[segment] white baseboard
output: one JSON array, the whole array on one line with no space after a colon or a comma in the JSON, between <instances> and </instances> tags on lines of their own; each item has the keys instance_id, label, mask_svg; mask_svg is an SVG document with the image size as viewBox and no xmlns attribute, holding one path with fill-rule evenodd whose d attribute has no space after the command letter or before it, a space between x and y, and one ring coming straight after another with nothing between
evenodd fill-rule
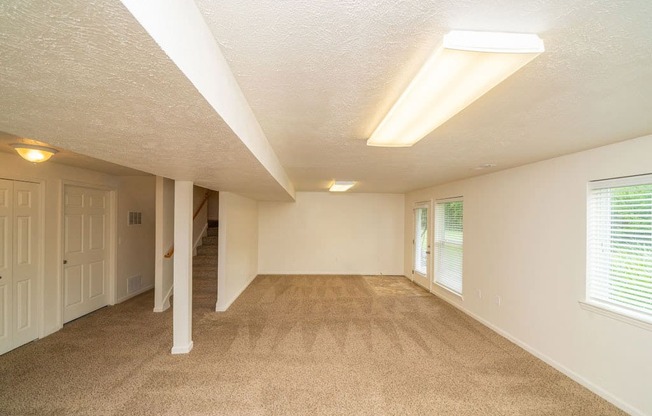
<instances>
[{"instance_id":1,"label":"white baseboard","mask_svg":"<svg viewBox=\"0 0 652 416\"><path fill-rule=\"evenodd\" d=\"M190 352L193 348L193 341L189 341L191 342L187 345L183 346L174 346L171 350L171 354L186 354Z\"/></svg>"},{"instance_id":2,"label":"white baseboard","mask_svg":"<svg viewBox=\"0 0 652 416\"><path fill-rule=\"evenodd\" d=\"M164 311L170 308L170 299L172 295L173 291L174 285L172 285L165 296L163 300L163 305L160 307L154 307L153 312L159 313Z\"/></svg>"},{"instance_id":3,"label":"white baseboard","mask_svg":"<svg viewBox=\"0 0 652 416\"><path fill-rule=\"evenodd\" d=\"M567 376L579 384L590 390L594 393L608 401L617 407L633 416L647 416L644 412L628 404L619 398L615 396L563 365L507 332L496 326L470 311L460 305L456 304L434 292L430 291L430 293L454 307L497 333L525 350ZM412 281L408 276L403 276L408 280Z\"/></svg>"},{"instance_id":4,"label":"white baseboard","mask_svg":"<svg viewBox=\"0 0 652 416\"><path fill-rule=\"evenodd\" d=\"M259 274L254 274L237 294L230 300L221 304L219 302L217 303L215 308L216 312L225 312L232 304L244 291L258 275Z\"/></svg>"},{"instance_id":5,"label":"white baseboard","mask_svg":"<svg viewBox=\"0 0 652 416\"><path fill-rule=\"evenodd\" d=\"M116 305L123 302L138 295L150 290L154 288L154 284L152 284L138 290L138 291L131 293L121 298L120 298L116 301Z\"/></svg>"}]
</instances>

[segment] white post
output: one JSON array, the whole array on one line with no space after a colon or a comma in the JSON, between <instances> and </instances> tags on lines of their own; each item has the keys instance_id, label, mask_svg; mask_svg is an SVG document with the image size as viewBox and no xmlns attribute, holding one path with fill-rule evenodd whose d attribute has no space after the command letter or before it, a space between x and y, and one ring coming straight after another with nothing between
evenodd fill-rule
<instances>
[{"instance_id":1,"label":"white post","mask_svg":"<svg viewBox=\"0 0 652 416\"><path fill-rule=\"evenodd\" d=\"M173 319L173 343L172 354L182 354L189 353L193 348L192 333L192 245L193 223L193 181L175 181L174 226L174 280Z\"/></svg>"},{"instance_id":2,"label":"white post","mask_svg":"<svg viewBox=\"0 0 652 416\"><path fill-rule=\"evenodd\" d=\"M154 284L155 291L154 312L163 312L163 298L165 295L162 288L163 282L163 258L165 249L163 246L163 208L164 200L163 196L164 190L164 178L158 176L156 177L155 212L155 286Z\"/></svg>"}]
</instances>

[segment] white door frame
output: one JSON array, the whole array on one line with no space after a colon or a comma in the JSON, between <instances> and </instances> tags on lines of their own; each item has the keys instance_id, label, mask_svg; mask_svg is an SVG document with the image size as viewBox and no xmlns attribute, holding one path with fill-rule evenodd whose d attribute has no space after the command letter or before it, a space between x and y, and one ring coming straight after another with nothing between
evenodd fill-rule
<instances>
[{"instance_id":1,"label":"white door frame","mask_svg":"<svg viewBox=\"0 0 652 416\"><path fill-rule=\"evenodd\" d=\"M65 294L64 279L64 269L63 264L65 248L63 242L64 235L63 235L65 211L65 190L66 186L72 186L88 188L107 192L109 201L109 211L108 232L109 236L108 257L108 276L109 282L108 305L115 305L117 293L117 248L118 244L117 231L117 203L116 188L112 187L76 181L66 180L62 180L61 184L60 193L59 243L60 247L59 252L59 310L58 323L61 328L64 322L64 313L65 305L64 298Z\"/></svg>"},{"instance_id":2,"label":"white door frame","mask_svg":"<svg viewBox=\"0 0 652 416\"><path fill-rule=\"evenodd\" d=\"M38 255L37 290L37 316L36 314L38 337L42 338L46 336L44 325L45 319L44 265L45 261L45 231L46 225L45 218L46 180L39 178L1 174L0 179L35 183L39 185L39 214L40 228L38 232L39 244Z\"/></svg>"},{"instance_id":3,"label":"white door frame","mask_svg":"<svg viewBox=\"0 0 652 416\"><path fill-rule=\"evenodd\" d=\"M430 291L432 288L433 266L433 230L433 201L431 198L430 200L418 201L414 203L412 217L412 231L413 235L412 258L412 263L411 267L412 271L411 280L415 283ZM427 272L425 277L421 277L421 274L418 275L414 269L415 259L416 238L415 231L416 230L415 215L416 209L426 207L428 213L427 218L427 242L429 250L426 262Z\"/></svg>"}]
</instances>

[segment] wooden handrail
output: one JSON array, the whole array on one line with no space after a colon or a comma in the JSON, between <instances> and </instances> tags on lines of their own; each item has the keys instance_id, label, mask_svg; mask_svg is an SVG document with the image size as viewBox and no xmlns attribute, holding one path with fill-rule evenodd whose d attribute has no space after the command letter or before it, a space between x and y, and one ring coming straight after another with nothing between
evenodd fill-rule
<instances>
[{"instance_id":1,"label":"wooden handrail","mask_svg":"<svg viewBox=\"0 0 652 416\"><path fill-rule=\"evenodd\" d=\"M193 216L193 221L197 217L204 206L207 202L209 198L209 192L207 191L203 200ZM164 256L164 258L170 258L173 256L174 252L174 245L172 245L169 250L168 250Z\"/></svg>"}]
</instances>

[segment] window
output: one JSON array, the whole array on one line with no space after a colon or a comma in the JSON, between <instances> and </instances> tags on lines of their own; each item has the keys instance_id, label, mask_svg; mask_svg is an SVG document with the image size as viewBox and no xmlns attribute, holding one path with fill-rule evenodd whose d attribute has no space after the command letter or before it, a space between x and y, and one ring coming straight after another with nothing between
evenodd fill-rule
<instances>
[{"instance_id":1,"label":"window","mask_svg":"<svg viewBox=\"0 0 652 416\"><path fill-rule=\"evenodd\" d=\"M652 175L640 176L593 182L590 185L588 211L588 272L586 301L630 317L652 322Z\"/></svg>"},{"instance_id":2,"label":"window","mask_svg":"<svg viewBox=\"0 0 652 416\"><path fill-rule=\"evenodd\" d=\"M463 252L463 201L459 198L436 202L435 213L435 282L456 293L461 295L463 287L462 276Z\"/></svg>"},{"instance_id":3,"label":"window","mask_svg":"<svg viewBox=\"0 0 652 416\"><path fill-rule=\"evenodd\" d=\"M428 205L421 204L415 208L415 223L414 256L414 271L424 276L427 276L427 265L429 249L428 246Z\"/></svg>"}]
</instances>

